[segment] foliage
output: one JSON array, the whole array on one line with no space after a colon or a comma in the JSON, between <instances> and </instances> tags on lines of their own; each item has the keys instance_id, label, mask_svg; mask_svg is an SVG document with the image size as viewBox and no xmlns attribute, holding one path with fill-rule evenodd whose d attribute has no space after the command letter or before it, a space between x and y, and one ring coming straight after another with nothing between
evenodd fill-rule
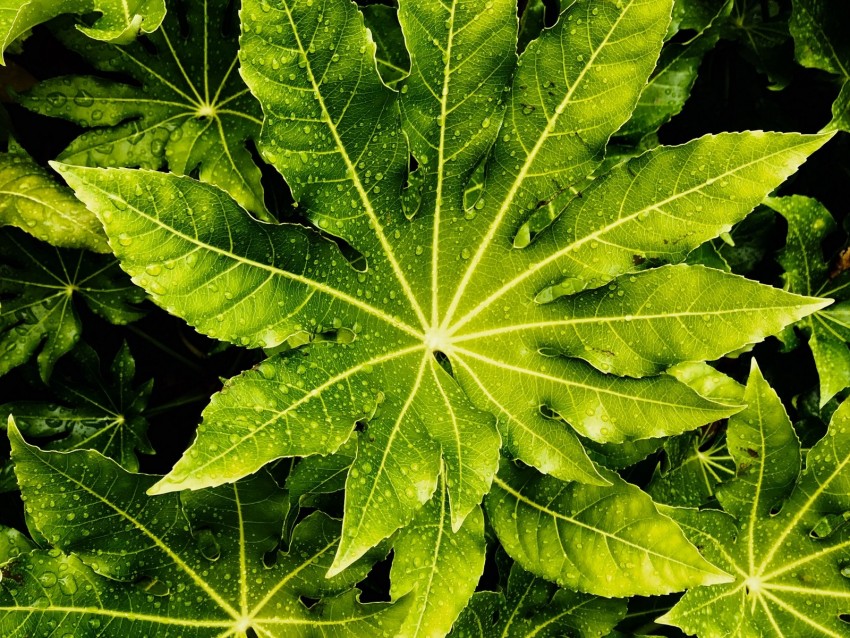
<instances>
[{"instance_id":1,"label":"foliage","mask_svg":"<svg viewBox=\"0 0 850 638\"><path fill-rule=\"evenodd\" d=\"M850 380L846 182L850 52L844 4L830 0L402 0L376 3L345 0L144 0L7 1L0 10L11 131L0 169L0 414L6 433L0 452L0 635L297 636L511 637L530 636L840 636L848 633L846 441ZM790 105L802 93L814 106Z\"/></svg>"}]
</instances>

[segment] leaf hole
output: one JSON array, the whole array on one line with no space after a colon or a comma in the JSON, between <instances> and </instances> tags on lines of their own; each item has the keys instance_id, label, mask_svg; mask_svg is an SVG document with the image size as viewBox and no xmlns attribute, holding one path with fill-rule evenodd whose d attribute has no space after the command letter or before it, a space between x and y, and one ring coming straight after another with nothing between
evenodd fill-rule
<instances>
[{"instance_id":1,"label":"leaf hole","mask_svg":"<svg viewBox=\"0 0 850 638\"><path fill-rule=\"evenodd\" d=\"M449 358L446 354L439 350L433 351L433 355L438 364L451 376L454 377L453 369Z\"/></svg>"},{"instance_id":2,"label":"leaf hole","mask_svg":"<svg viewBox=\"0 0 850 638\"><path fill-rule=\"evenodd\" d=\"M558 19L560 11L560 4L559 0L542 0L545 8L544 17L544 25L548 28L554 26Z\"/></svg>"},{"instance_id":3,"label":"leaf hole","mask_svg":"<svg viewBox=\"0 0 850 638\"><path fill-rule=\"evenodd\" d=\"M549 420L560 420L560 415L550 407L542 403L538 408L541 415L545 418Z\"/></svg>"}]
</instances>

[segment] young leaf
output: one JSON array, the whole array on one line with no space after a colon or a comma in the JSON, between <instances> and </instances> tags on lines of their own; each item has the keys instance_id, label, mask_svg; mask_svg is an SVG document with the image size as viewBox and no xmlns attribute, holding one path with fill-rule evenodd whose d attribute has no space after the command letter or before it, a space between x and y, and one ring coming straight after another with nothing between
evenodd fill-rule
<instances>
[{"instance_id":1,"label":"young leaf","mask_svg":"<svg viewBox=\"0 0 850 638\"><path fill-rule=\"evenodd\" d=\"M99 220L75 198L70 190L59 184L42 168L22 150L0 154L0 226L10 225L15 226L52 245L67 248L83 248L101 252L108 252L108 247Z\"/></svg>"},{"instance_id":2,"label":"young leaf","mask_svg":"<svg viewBox=\"0 0 850 638\"><path fill-rule=\"evenodd\" d=\"M765 200L765 204L783 216L789 222L786 244L778 259L785 270L783 277L788 290L809 296L835 299L838 303L820 310L796 324L809 335L809 344L817 367L820 384L820 408L850 383L850 278L831 272L830 264L823 262L823 241L838 229L833 217L819 201L797 195Z\"/></svg>"},{"instance_id":3,"label":"young leaf","mask_svg":"<svg viewBox=\"0 0 850 638\"><path fill-rule=\"evenodd\" d=\"M259 106L239 76L236 37L223 34L224 26L232 19L227 0L199 0L185 3L188 30L183 30L178 9L170 11L161 28L149 37L149 47L138 42L125 46L95 42L70 29L59 33L65 44L103 72L126 74L138 84L127 84L92 76L66 76L43 81L20 99L23 106L42 114L66 119L93 129L80 135L59 156L60 161L89 166L122 166L158 169L166 167L178 174L197 174L201 180L226 190L242 207L269 220L264 203L260 171L245 144L259 136L261 123Z\"/></svg>"},{"instance_id":4,"label":"young leaf","mask_svg":"<svg viewBox=\"0 0 850 638\"><path fill-rule=\"evenodd\" d=\"M709 400L661 370L677 362L719 357L809 314L825 304L703 268L675 266L629 275L653 266L682 260L698 245L728 230L830 136L746 133L709 136L679 147L659 148L597 180L570 203L547 231L523 249L514 248L515 233L540 204L584 187L602 159L608 139L629 117L657 58L670 16L669 1L571 2L516 62L516 4L510 0L476 3L403 0L398 14L413 66L399 93L385 87L376 69L375 50L356 4L343 0L320 3L247 0L242 8L242 75L265 109L260 151L284 175L304 215L325 233L294 225L268 226L250 218L225 193L185 177L147 171L59 166L61 173L102 221L122 265L156 302L209 335L247 346L277 347L291 336L335 333L337 344L313 344L306 353L274 357L229 383L207 408L194 445L153 492L218 485L248 475L275 458L333 453L356 433L357 452L347 476L343 538L332 574L410 521L435 490L440 467L444 464L453 531L458 530L490 488L500 448L558 479L606 485L575 434L601 442L619 442L677 434L729 416L741 407ZM642 312L647 330L666 330L661 352L650 352L633 339L629 321ZM484 162L485 183L471 211L464 207L467 185ZM361 256L359 270L326 235L339 237ZM676 293L678 284L701 293L691 311ZM570 298L560 297L608 284L614 287Z\"/></svg>"},{"instance_id":5,"label":"young leaf","mask_svg":"<svg viewBox=\"0 0 850 638\"><path fill-rule=\"evenodd\" d=\"M624 615L626 610L624 601L593 596L559 588L544 580L536 577L515 564L511 568L506 589L502 592L483 591L475 593L453 628L449 638L560 638L564 636L576 636L580 638L597 638L607 636Z\"/></svg>"},{"instance_id":6,"label":"young leaf","mask_svg":"<svg viewBox=\"0 0 850 638\"><path fill-rule=\"evenodd\" d=\"M58 550L32 552L6 564L0 587L0 629L5 636L24 630L30 632L50 621L56 632L75 632L79 626L92 629L88 636L142 631L146 635L170 635L174 630L191 637L243 636L250 630L263 637L315 637L317 627L329 626L337 636L394 635L407 613L408 600L393 604L360 604L352 585L367 573L370 563L363 561L333 579L323 578L339 536L339 522L316 512L297 525L287 553L276 550L281 538L287 498L268 475L260 474L226 487L194 493L182 499L175 494L149 498L143 494L157 477L129 473L94 451L46 452L27 445L14 427L9 428L18 478L34 524ZM298 597L323 599L310 609ZM274 551L274 566L264 565L264 554Z\"/></svg>"},{"instance_id":7,"label":"young leaf","mask_svg":"<svg viewBox=\"0 0 850 638\"><path fill-rule=\"evenodd\" d=\"M4 297L0 313L0 375L25 362L38 350L39 372L46 383L57 360L73 348L81 335L81 325L75 307L75 299L79 298L94 312L115 324L129 323L141 317L142 313L134 306L144 300L144 292L130 283L112 258L86 252L54 248L33 239L14 229L0 230L0 293Z\"/></svg>"},{"instance_id":8,"label":"young leaf","mask_svg":"<svg viewBox=\"0 0 850 638\"><path fill-rule=\"evenodd\" d=\"M513 463L504 462L486 503L488 514L498 537L508 554L526 569L563 587L603 596L657 595L681 590L699 585L728 582L728 576L703 559L671 520L657 511L651 499L637 487L628 484L613 473L604 474L613 484L606 487L564 482L542 475L531 469L518 469Z\"/></svg>"},{"instance_id":9,"label":"young leaf","mask_svg":"<svg viewBox=\"0 0 850 638\"><path fill-rule=\"evenodd\" d=\"M736 576L734 582L692 589L661 621L706 638L734 635L785 636L846 636L849 627L841 616L849 611L850 586L844 573L849 556L848 526L840 526L849 507L847 466L850 461L850 402L845 402L834 415L827 434L806 456L806 469L801 473L800 445L780 400L764 380L754 362L745 395L749 408L730 419L728 431L729 448L737 466L737 475L719 488L717 497L727 513L711 510L666 509L683 527L688 536L701 547L708 558Z\"/></svg>"},{"instance_id":10,"label":"young leaf","mask_svg":"<svg viewBox=\"0 0 850 638\"><path fill-rule=\"evenodd\" d=\"M77 28L89 37L118 44L127 44L139 34L153 33L160 26L166 13L165 0L5 0L0 7L0 62L3 62L3 53L17 39L34 27L62 14L74 13L79 15L94 13L100 14L91 26L80 24Z\"/></svg>"},{"instance_id":11,"label":"young leaf","mask_svg":"<svg viewBox=\"0 0 850 638\"><path fill-rule=\"evenodd\" d=\"M656 69L642 93L636 109L631 118L618 132L618 136L640 139L644 135L654 132L682 110L696 81L699 68L703 58L717 43L718 35L713 32L704 34L686 43L670 43L665 47Z\"/></svg>"},{"instance_id":12,"label":"young leaf","mask_svg":"<svg viewBox=\"0 0 850 638\"><path fill-rule=\"evenodd\" d=\"M154 454L146 434L148 423L143 413L153 386L153 380L134 388L135 362L125 342L110 366L108 379L103 378L99 359L94 351L84 344L80 344L71 355L61 362L51 379L50 387L64 404L30 401L16 401L0 405L0 423L5 424L10 416L14 418L19 429L29 439L50 439L43 447L56 450L95 449L130 471L139 471L137 451L147 454Z\"/></svg>"}]
</instances>

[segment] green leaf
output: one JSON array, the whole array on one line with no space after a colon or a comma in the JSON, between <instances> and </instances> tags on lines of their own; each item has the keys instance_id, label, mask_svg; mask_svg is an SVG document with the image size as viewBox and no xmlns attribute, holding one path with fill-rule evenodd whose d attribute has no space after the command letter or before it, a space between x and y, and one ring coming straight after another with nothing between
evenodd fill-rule
<instances>
[{"instance_id":1,"label":"green leaf","mask_svg":"<svg viewBox=\"0 0 850 638\"><path fill-rule=\"evenodd\" d=\"M750 61L756 69L768 77L770 90L781 90L790 83L793 73L793 61L790 54L790 45L789 20L791 12L789 3L778 0L734 0L731 18L724 25L724 36L729 39L739 41L742 56Z\"/></svg>"},{"instance_id":2,"label":"green leaf","mask_svg":"<svg viewBox=\"0 0 850 638\"><path fill-rule=\"evenodd\" d=\"M655 63L670 19L671 3L646 0L575 2L517 58L516 4L511 0L471 3L404 0L398 14L412 68L396 93L378 76L375 46L356 5L346 0L307 2L246 0L242 10L241 73L265 111L260 151L284 176L305 220L316 226L258 223L219 190L184 177L148 171L57 166L81 199L98 215L125 270L162 306L208 335L246 346L304 345L232 380L207 408L195 442L153 493L213 486L238 479L281 457L331 455L352 439L357 449L347 472L342 542L330 573L343 568L384 538L411 523L434 492L443 466L453 532L460 530L492 485L500 450L559 479L603 486L611 482L591 462L577 435L602 443L632 442L689 431L737 412L741 406L706 398L663 370L676 363L723 356L813 312L824 304L700 267L649 268L685 259L694 248L728 230L831 136L752 133L712 135L678 147L661 147L592 181L587 178L601 166L608 140L629 118ZM606 360L611 334L627 327L625 306L652 315L646 329L664 331L647 341L662 351L620 348ZM550 228L519 246L514 240L523 224L549 203L557 203ZM677 285L701 292L695 303L701 318L687 316ZM582 326L574 338L558 329L551 321ZM735 316L735 323L704 323L712 314ZM593 299L611 312L594 317ZM345 256L333 238L346 242Z\"/></svg>"},{"instance_id":3,"label":"green leaf","mask_svg":"<svg viewBox=\"0 0 850 638\"><path fill-rule=\"evenodd\" d=\"M452 530L448 494L441 479L433 498L420 509L412 523L401 532L393 544L394 556L391 574L391 595L396 599L414 590L411 611L398 635L406 637L446 636L475 590L484 567L484 515L478 506L467 516L458 530Z\"/></svg>"},{"instance_id":4,"label":"green leaf","mask_svg":"<svg viewBox=\"0 0 850 638\"><path fill-rule=\"evenodd\" d=\"M525 7L520 16L517 49L520 54L527 48L529 43L540 35L545 26L546 8L543 0L530 0L525 3Z\"/></svg>"},{"instance_id":5,"label":"green leaf","mask_svg":"<svg viewBox=\"0 0 850 638\"><path fill-rule=\"evenodd\" d=\"M684 43L675 42L667 44L663 50L657 66L647 85L642 92L636 108L630 119L618 132L618 136L637 138L656 131L684 108L686 102L697 79L699 68L705 54L715 46L719 38L718 32L710 31Z\"/></svg>"},{"instance_id":6,"label":"green leaf","mask_svg":"<svg viewBox=\"0 0 850 638\"><path fill-rule=\"evenodd\" d=\"M788 221L788 233L785 247L779 255L778 260L785 270L783 277L787 289L793 292L828 299L832 298L839 302L821 310L795 324L809 335L809 346L815 359L820 383L820 408L839 392L850 385L850 279L834 275L823 257L823 246L825 239L837 231L837 226L832 216L819 201L806 197L796 196L769 198L764 202Z\"/></svg>"},{"instance_id":7,"label":"green leaf","mask_svg":"<svg viewBox=\"0 0 850 638\"><path fill-rule=\"evenodd\" d=\"M749 408L730 419L728 432L729 448L736 464L736 477L721 485L717 496L726 512L667 509L708 558L736 576L732 583L696 588L688 592L679 604L659 621L708 638L731 635L790 636L846 636L847 626L841 615L846 613L850 587L842 572L848 559L847 527L832 525L850 506L847 498L849 477L846 468L850 460L850 441L847 434L850 423L850 403L845 402L834 415L828 434L807 454L805 470L800 474L801 460L799 443L778 396L766 383L754 362L745 395Z\"/></svg>"},{"instance_id":8,"label":"green leaf","mask_svg":"<svg viewBox=\"0 0 850 638\"><path fill-rule=\"evenodd\" d=\"M36 352L40 374L44 381L48 379L57 360L72 349L79 339L82 329L76 308L79 299L93 311L114 324L125 324L140 318L143 314L134 306L144 300L144 292L127 281L114 259L86 252L53 248L12 229L0 230L0 294L3 298L0 314L0 375L24 363Z\"/></svg>"},{"instance_id":9,"label":"green leaf","mask_svg":"<svg viewBox=\"0 0 850 638\"><path fill-rule=\"evenodd\" d=\"M3 526L0 526L0 565L1 565L21 555L29 552L36 547L26 536L16 529ZM4 578L8 576L3 575Z\"/></svg>"},{"instance_id":10,"label":"green leaf","mask_svg":"<svg viewBox=\"0 0 850 638\"><path fill-rule=\"evenodd\" d=\"M84 628L91 636L142 631L145 635L244 636L249 629L264 637L315 636L327 630L333 636L394 635L407 613L409 602L360 604L352 585L366 574L371 564L363 561L332 580L323 578L339 536L339 522L316 512L297 526L286 553L276 549L281 538L287 498L267 474L258 474L233 485L186 495L144 496L145 491L157 477L129 473L94 451L44 452L27 445L13 426L10 430L17 475L34 523L57 549L26 554L4 565L7 575L0 583L0 628L4 635L35 630L49 621L58 633ZM310 609L298 597L323 599ZM274 552L274 566L264 565L264 554Z\"/></svg>"},{"instance_id":11,"label":"green leaf","mask_svg":"<svg viewBox=\"0 0 850 638\"><path fill-rule=\"evenodd\" d=\"M833 119L829 126L850 132L850 104L847 97L850 90L850 48L844 28L850 18L850 7L840 0L793 0L793 9L789 26L794 39L796 60L803 66L819 69L839 76L839 80L843 83L839 96L832 107Z\"/></svg>"},{"instance_id":12,"label":"green leaf","mask_svg":"<svg viewBox=\"0 0 850 638\"><path fill-rule=\"evenodd\" d=\"M607 487L562 482L529 469L519 469L509 462L505 462L486 501L488 514L498 537L507 552L524 568L563 587L605 596L658 595L706 584L727 582L729 577L704 560L684 536L673 521L658 512L650 498L638 488L627 483L611 472L604 475L613 483Z\"/></svg>"},{"instance_id":13,"label":"green leaf","mask_svg":"<svg viewBox=\"0 0 850 638\"><path fill-rule=\"evenodd\" d=\"M832 73L850 77L850 70L846 66L850 58L850 45L844 36L843 25L850 16L847 5L839 0L793 0L793 9L790 26L795 43L795 52L798 62L807 67L820 69Z\"/></svg>"},{"instance_id":14,"label":"green leaf","mask_svg":"<svg viewBox=\"0 0 850 638\"><path fill-rule=\"evenodd\" d=\"M623 600L603 598L561 589L546 581L536 577L515 564L511 567L505 592L480 591L476 593L452 629L451 638L559 638L563 636L575 636L579 638L598 638L608 635L625 614L625 605Z\"/></svg>"},{"instance_id":15,"label":"green leaf","mask_svg":"<svg viewBox=\"0 0 850 638\"><path fill-rule=\"evenodd\" d=\"M96 13L101 15L91 25L81 24L76 27L89 37L118 44L126 44L138 35L151 33L158 29L166 14L165 0L3 0L0 4L0 62L2 62L2 53L17 39L34 27L60 15L69 13L82 14Z\"/></svg>"},{"instance_id":16,"label":"green leaf","mask_svg":"<svg viewBox=\"0 0 850 638\"><path fill-rule=\"evenodd\" d=\"M562 303L545 305L538 309L534 322L496 327L460 337L458 341L487 339L487 349L499 345L506 351L518 337L525 341L532 341L566 355L584 359L602 371L631 376L644 376L660 373L677 362L714 360L749 343L758 342L799 318L827 305L829 301L807 299L733 275L700 266L675 265L656 268L622 279L605 287L575 295Z\"/></svg>"},{"instance_id":17,"label":"green leaf","mask_svg":"<svg viewBox=\"0 0 850 638\"><path fill-rule=\"evenodd\" d=\"M71 355L61 362L51 379L50 387L64 404L33 401L14 401L0 406L0 422L5 423L11 415L21 431L28 439L49 439L42 447L55 450L94 449L111 458L130 471L138 471L140 465L135 451L147 454L154 454L146 434L148 423L143 413L153 386L153 380L134 388L135 362L126 344L122 345L111 364L108 378L102 377L100 362L95 352L84 344L79 344Z\"/></svg>"},{"instance_id":18,"label":"green leaf","mask_svg":"<svg viewBox=\"0 0 850 638\"><path fill-rule=\"evenodd\" d=\"M222 34L232 19L227 0L201 0L185 3L188 31L181 26L180 11L172 10L158 31L149 36L149 47L138 42L125 46L95 42L70 29L59 33L67 47L81 54L100 71L123 74L136 82L129 84L93 76L66 76L43 81L21 98L22 105L38 113L67 119L92 130L82 133L58 157L62 162L99 167L125 166L156 169L165 168L179 174L197 174L201 180L224 189L242 206L264 219L271 219L265 209L260 171L246 145L259 136L261 123L259 106L239 76L236 37Z\"/></svg>"},{"instance_id":19,"label":"green leaf","mask_svg":"<svg viewBox=\"0 0 850 638\"><path fill-rule=\"evenodd\" d=\"M404 42L404 38L398 18L397 11L393 8L378 4L362 7L365 24L371 32L377 48L376 59L381 77L387 86L395 88L400 82L408 76L410 68L410 60Z\"/></svg>"},{"instance_id":20,"label":"green leaf","mask_svg":"<svg viewBox=\"0 0 850 638\"><path fill-rule=\"evenodd\" d=\"M67 248L85 248L99 252L109 252L101 224L93 214L75 198L70 190L60 185L42 168L24 152L0 153L0 225L15 226L52 245Z\"/></svg>"},{"instance_id":21,"label":"green leaf","mask_svg":"<svg viewBox=\"0 0 850 638\"><path fill-rule=\"evenodd\" d=\"M725 434L722 429L712 425L699 432L685 434L670 438L664 445L665 459L657 468L646 490L657 503L680 506L698 507L704 505L714 496L717 485L735 474L734 462L726 447Z\"/></svg>"}]
</instances>

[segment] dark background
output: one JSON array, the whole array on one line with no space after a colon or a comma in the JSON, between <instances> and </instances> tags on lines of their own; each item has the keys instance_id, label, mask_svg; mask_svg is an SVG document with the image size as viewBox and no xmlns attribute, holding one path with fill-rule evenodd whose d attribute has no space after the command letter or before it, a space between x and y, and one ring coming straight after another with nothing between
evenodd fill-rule
<instances>
[{"instance_id":1,"label":"dark background","mask_svg":"<svg viewBox=\"0 0 850 638\"><path fill-rule=\"evenodd\" d=\"M148 303L148 316L127 328L110 325L81 306L83 339L99 353L105 368L124 340L128 343L137 362L137 381L156 379L147 415L150 423L149 437L158 454L141 458L143 472L166 473L188 445L210 395L220 388L222 381L259 362L263 353L226 346L200 335L184 323ZM660 130L662 144L677 144L707 133L753 129L816 132L831 119L830 107L840 88L828 74L798 66L794 60L791 38L771 52L771 64L779 64L788 82L784 90L771 90L771 80L758 68L764 66L740 40L722 39L703 61L698 79L684 110ZM850 136L840 133L783 185L780 192L818 197L842 225L847 216L850 197ZM38 79L67 74L93 74L93 70L78 56L64 49L44 27L38 27L21 54L11 56L12 66L0 74L0 83L21 89ZM786 354L774 338L755 347L763 371L785 401L795 421L805 416L799 408L818 383L810 351L804 347ZM42 164L55 157L82 129L65 121L38 116L14 104L6 95L6 105L13 135ZM781 217L762 216L757 247L768 255L748 276L779 286L781 270L771 256L784 245L786 228ZM0 378L0 402L48 397L31 362ZM289 192L283 180L269 168L265 177L270 209L282 219L291 218ZM0 495L0 522L23 528L22 508L17 494ZM378 567L365 587L366 599L386 596L386 564ZM721 370L745 381L751 355L720 363ZM655 455L624 474L639 485L648 479L658 459ZM492 560L480 585L492 589L498 578ZM846 244L844 235L836 235L826 247L826 258ZM6 440L0 441L0 459L9 452ZM548 20L557 15L555 3L549 2ZM779 3L783 11L790 11L790 1ZM639 610L645 603L639 600L633 606ZM652 603L665 604L663 598Z\"/></svg>"}]
</instances>

